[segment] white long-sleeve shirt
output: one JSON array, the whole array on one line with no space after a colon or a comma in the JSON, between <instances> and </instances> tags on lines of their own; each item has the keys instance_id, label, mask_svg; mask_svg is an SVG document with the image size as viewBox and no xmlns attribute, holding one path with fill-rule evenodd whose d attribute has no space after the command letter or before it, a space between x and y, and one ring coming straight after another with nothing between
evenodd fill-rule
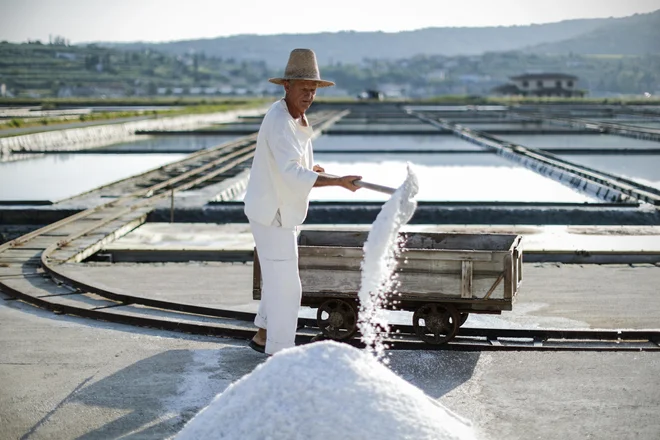
<instances>
[{"instance_id":1,"label":"white long-sleeve shirt","mask_svg":"<svg viewBox=\"0 0 660 440\"><path fill-rule=\"evenodd\" d=\"M306 217L309 203L309 194L319 175L312 170L313 164L312 138L313 130L311 126L304 126L290 115L284 99L274 102L265 115L258 134L255 154L252 165L246 194L244 198L244 212L249 219L265 225L271 225L279 209L282 227L294 227L302 224Z\"/></svg>"}]
</instances>

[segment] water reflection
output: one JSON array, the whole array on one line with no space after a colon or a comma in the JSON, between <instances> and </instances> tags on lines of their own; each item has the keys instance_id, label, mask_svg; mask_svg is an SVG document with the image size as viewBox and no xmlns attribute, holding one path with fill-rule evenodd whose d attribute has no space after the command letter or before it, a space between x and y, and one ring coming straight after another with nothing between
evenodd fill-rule
<instances>
[{"instance_id":1,"label":"water reflection","mask_svg":"<svg viewBox=\"0 0 660 440\"><path fill-rule=\"evenodd\" d=\"M645 185L654 187L660 189L660 155L597 155L568 155L563 158L579 164L631 179Z\"/></svg>"},{"instance_id":2,"label":"water reflection","mask_svg":"<svg viewBox=\"0 0 660 440\"><path fill-rule=\"evenodd\" d=\"M406 149L415 150L483 150L481 147L463 140L455 136L449 135L400 135L378 136L348 135L335 136L329 135L322 135L313 142L315 152L321 152L325 150L402 150Z\"/></svg>"},{"instance_id":3,"label":"water reflection","mask_svg":"<svg viewBox=\"0 0 660 440\"><path fill-rule=\"evenodd\" d=\"M57 201L130 176L158 167L185 157L183 154L145 154L123 155L91 154L57 154L37 157L31 160L5 163L0 163L0 200L10 201L23 200L44 200Z\"/></svg>"},{"instance_id":4,"label":"water reflection","mask_svg":"<svg viewBox=\"0 0 660 440\"><path fill-rule=\"evenodd\" d=\"M341 175L357 174L363 176L363 180L397 188L405 180L406 174L405 160L411 162L419 179L420 185L418 200L434 201L506 201L529 202L584 202L595 201L590 197L582 194L493 154L416 155L407 155L404 160L398 156L380 154L351 156L352 162L342 155L320 154L315 155L315 162L322 164L329 173ZM337 187L324 187L313 190L312 200L387 200L388 196L376 192L363 190L353 193Z\"/></svg>"},{"instance_id":5,"label":"water reflection","mask_svg":"<svg viewBox=\"0 0 660 440\"><path fill-rule=\"evenodd\" d=\"M497 138L522 145L540 149L551 148L592 148L596 149L619 148L633 148L637 147L646 148L658 148L657 142L613 135L604 134L558 135L554 134L536 135L524 135L496 135Z\"/></svg>"},{"instance_id":6,"label":"water reflection","mask_svg":"<svg viewBox=\"0 0 660 440\"><path fill-rule=\"evenodd\" d=\"M192 152L216 146L237 138L237 135L201 135L197 136L185 135L168 135L166 136L141 136L135 141L114 144L103 148L102 151L124 152L128 151L151 152L188 151Z\"/></svg>"},{"instance_id":7,"label":"water reflection","mask_svg":"<svg viewBox=\"0 0 660 440\"><path fill-rule=\"evenodd\" d=\"M417 199L421 201L471 201L534 202L564 202L583 203L596 202L596 200L559 183L517 165L494 154L459 154L443 155L409 154L403 158L399 155L381 153L367 154L337 154L315 153L315 162L321 164L328 173L340 175L361 175L365 181L398 188L406 178L406 160L411 163L420 183L420 188ZM386 201L390 196L373 191L363 190L353 193L337 187L323 187L312 190L311 201ZM242 195L236 200L242 200Z\"/></svg>"}]
</instances>

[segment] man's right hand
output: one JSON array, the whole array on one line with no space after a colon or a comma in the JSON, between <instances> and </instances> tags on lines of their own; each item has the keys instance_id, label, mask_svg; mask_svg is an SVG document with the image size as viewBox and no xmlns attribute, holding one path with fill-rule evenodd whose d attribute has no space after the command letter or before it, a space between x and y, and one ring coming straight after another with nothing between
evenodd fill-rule
<instances>
[{"instance_id":1,"label":"man's right hand","mask_svg":"<svg viewBox=\"0 0 660 440\"><path fill-rule=\"evenodd\" d=\"M355 181L360 180L363 178L361 176L351 175L347 175L349 176L344 176L340 178L341 182L341 186L353 192L357 191L360 187L354 184Z\"/></svg>"}]
</instances>

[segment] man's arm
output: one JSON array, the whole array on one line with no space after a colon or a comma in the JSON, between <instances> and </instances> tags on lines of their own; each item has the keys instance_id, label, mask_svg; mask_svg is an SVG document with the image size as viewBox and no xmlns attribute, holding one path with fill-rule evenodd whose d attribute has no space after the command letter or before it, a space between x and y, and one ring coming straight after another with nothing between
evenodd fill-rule
<instances>
[{"instance_id":1,"label":"man's arm","mask_svg":"<svg viewBox=\"0 0 660 440\"><path fill-rule=\"evenodd\" d=\"M354 192L360 188L353 183L354 181L363 179L362 177L357 175L337 176L332 176L325 174L319 173L319 174L313 186L315 187L330 186L340 186Z\"/></svg>"}]
</instances>

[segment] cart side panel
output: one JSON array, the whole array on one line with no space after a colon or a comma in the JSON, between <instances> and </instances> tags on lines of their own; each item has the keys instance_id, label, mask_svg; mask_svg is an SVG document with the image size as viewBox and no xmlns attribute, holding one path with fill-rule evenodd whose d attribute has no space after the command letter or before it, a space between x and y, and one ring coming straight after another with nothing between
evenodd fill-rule
<instances>
[{"instance_id":1,"label":"cart side panel","mask_svg":"<svg viewBox=\"0 0 660 440\"><path fill-rule=\"evenodd\" d=\"M410 249L433 250L470 250L493 251L510 251L520 236L509 234L474 234L440 233L414 232L416 233L399 233L403 239L405 248ZM362 248L367 240L369 231L317 230L303 229L298 236L298 245L314 247L326 247L333 246Z\"/></svg>"},{"instance_id":2,"label":"cart side panel","mask_svg":"<svg viewBox=\"0 0 660 440\"><path fill-rule=\"evenodd\" d=\"M446 250L467 250L490 251L509 251L511 247L517 240L518 236L509 234L458 234L436 233L409 233L405 235L405 248L431 250L439 249Z\"/></svg>"},{"instance_id":3,"label":"cart side panel","mask_svg":"<svg viewBox=\"0 0 660 440\"><path fill-rule=\"evenodd\" d=\"M433 297L442 298L466 298L462 294L463 278L461 272L449 273L440 273L400 272L397 279L399 285L396 290L400 293L412 297L416 296L421 302ZM326 295L330 296L335 293L356 295L360 288L361 282L361 272L352 270L324 269L301 269L300 274L303 291L303 295ZM471 284L471 294L468 298L484 298L498 278L498 273L473 273ZM499 285L491 294L490 299L503 299L503 288Z\"/></svg>"}]
</instances>

